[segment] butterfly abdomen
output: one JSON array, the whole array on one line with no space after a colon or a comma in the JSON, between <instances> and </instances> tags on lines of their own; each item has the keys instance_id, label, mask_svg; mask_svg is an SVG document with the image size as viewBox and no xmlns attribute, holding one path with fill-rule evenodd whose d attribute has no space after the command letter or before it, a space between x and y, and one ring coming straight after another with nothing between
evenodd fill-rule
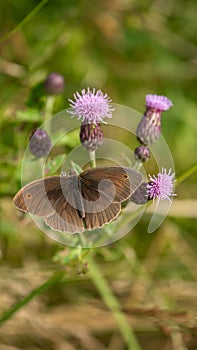
<instances>
[{"instance_id":1,"label":"butterfly abdomen","mask_svg":"<svg viewBox=\"0 0 197 350\"><path fill-rule=\"evenodd\" d=\"M83 198L81 192L81 184L80 179L76 176L71 176L70 179L70 185L72 189L73 197L73 202L75 202L71 205L77 209L79 215L82 219L85 218L85 211L84 207Z\"/></svg>"}]
</instances>

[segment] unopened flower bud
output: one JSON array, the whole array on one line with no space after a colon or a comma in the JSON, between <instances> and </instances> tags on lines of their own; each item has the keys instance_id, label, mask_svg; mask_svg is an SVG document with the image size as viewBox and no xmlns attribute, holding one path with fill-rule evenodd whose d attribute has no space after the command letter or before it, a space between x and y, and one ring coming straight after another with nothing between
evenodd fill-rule
<instances>
[{"instance_id":1,"label":"unopened flower bud","mask_svg":"<svg viewBox=\"0 0 197 350\"><path fill-rule=\"evenodd\" d=\"M137 147L134 152L134 153L136 160L140 161L141 162L146 162L150 157L150 152L149 148L143 145L142 145L138 147Z\"/></svg>"},{"instance_id":2,"label":"unopened flower bud","mask_svg":"<svg viewBox=\"0 0 197 350\"><path fill-rule=\"evenodd\" d=\"M81 142L88 151L95 151L98 147L102 145L103 141L103 132L99 123L94 124L92 123L82 123L81 125L80 136L80 140Z\"/></svg>"},{"instance_id":3,"label":"unopened flower bud","mask_svg":"<svg viewBox=\"0 0 197 350\"><path fill-rule=\"evenodd\" d=\"M65 80L63 76L57 73L50 73L47 77L44 84L45 89L47 93L52 95L61 94L64 90L65 84Z\"/></svg>"},{"instance_id":4,"label":"unopened flower bud","mask_svg":"<svg viewBox=\"0 0 197 350\"><path fill-rule=\"evenodd\" d=\"M38 158L47 156L51 148L51 141L49 136L46 131L39 129L38 129L31 135L29 145L29 149L32 154Z\"/></svg>"}]
</instances>

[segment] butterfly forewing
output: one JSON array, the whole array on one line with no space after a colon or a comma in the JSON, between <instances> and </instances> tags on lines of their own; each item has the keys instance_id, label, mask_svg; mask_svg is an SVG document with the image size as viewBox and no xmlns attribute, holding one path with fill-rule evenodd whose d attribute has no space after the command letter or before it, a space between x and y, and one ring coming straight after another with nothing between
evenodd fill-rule
<instances>
[{"instance_id":1,"label":"butterfly forewing","mask_svg":"<svg viewBox=\"0 0 197 350\"><path fill-rule=\"evenodd\" d=\"M52 228L56 230L62 231L66 231L71 233L82 232L84 228L83 220L82 219L83 215L81 214L84 210L82 199L81 195L78 188L78 176L70 176L68 177L60 177L61 187L61 194L59 197L55 207L55 213L45 219L46 224Z\"/></svg>"},{"instance_id":2,"label":"butterfly forewing","mask_svg":"<svg viewBox=\"0 0 197 350\"><path fill-rule=\"evenodd\" d=\"M91 196L98 199L100 195L99 194L99 184L102 184L103 180L109 180L108 185L106 181L106 190L108 194L113 192L114 194L113 202L122 202L129 198L139 185L142 181L142 174L132 169L126 167L122 167L114 166L115 167L110 167L96 168L83 172L80 176L82 192L86 200L86 192L87 194L86 187L92 192Z\"/></svg>"},{"instance_id":3,"label":"butterfly forewing","mask_svg":"<svg viewBox=\"0 0 197 350\"><path fill-rule=\"evenodd\" d=\"M54 207L59 197L61 191L60 180L60 176L54 176L34 181L27 185L22 188L16 195L13 200L15 205L21 210L32 214L37 215L42 217L51 215L55 211Z\"/></svg>"}]
</instances>

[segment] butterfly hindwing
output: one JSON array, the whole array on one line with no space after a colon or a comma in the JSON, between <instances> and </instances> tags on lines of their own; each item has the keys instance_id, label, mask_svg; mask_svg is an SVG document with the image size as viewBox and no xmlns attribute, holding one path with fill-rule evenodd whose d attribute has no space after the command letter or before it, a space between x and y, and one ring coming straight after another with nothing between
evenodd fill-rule
<instances>
[{"instance_id":1,"label":"butterfly hindwing","mask_svg":"<svg viewBox=\"0 0 197 350\"><path fill-rule=\"evenodd\" d=\"M85 226L87 230L91 230L97 228L103 227L105 224L109 223L115 219L119 214L121 210L121 206L120 203L111 203L107 208L102 211L95 213L86 213L86 215L84 220L85 222Z\"/></svg>"},{"instance_id":2,"label":"butterfly hindwing","mask_svg":"<svg viewBox=\"0 0 197 350\"><path fill-rule=\"evenodd\" d=\"M52 229L63 232L76 233L83 232L84 230L84 226L82 218L79 216L77 210L71 206L67 203L67 205L61 212L57 212L48 217L44 218L46 224L52 228Z\"/></svg>"}]
</instances>

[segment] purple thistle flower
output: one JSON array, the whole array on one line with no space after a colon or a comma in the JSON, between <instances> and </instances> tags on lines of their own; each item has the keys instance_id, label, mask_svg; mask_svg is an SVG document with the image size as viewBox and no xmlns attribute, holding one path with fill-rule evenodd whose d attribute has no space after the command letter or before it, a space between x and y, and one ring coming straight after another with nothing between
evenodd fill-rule
<instances>
[{"instance_id":1,"label":"purple thistle flower","mask_svg":"<svg viewBox=\"0 0 197 350\"><path fill-rule=\"evenodd\" d=\"M87 91L84 88L81 92L81 96L77 91L74 95L75 102L69 99L70 103L70 107L71 106L73 110L68 112L73 116L77 116L79 120L81 117L83 121L81 122L86 121L86 123L94 123L94 124L102 122L105 117L110 118L112 117L112 113L114 110L110 104L111 100L108 96L107 94L102 94L104 93L100 90L96 91L95 88L91 91L88 86Z\"/></svg>"},{"instance_id":2,"label":"purple thistle flower","mask_svg":"<svg viewBox=\"0 0 197 350\"><path fill-rule=\"evenodd\" d=\"M174 178L175 174L171 172L171 168L168 173L167 173L166 169L162 168L162 172L160 173L156 176L155 175L151 176L149 174L150 182L146 185L147 189L146 193L148 197L149 201L151 199L155 200L156 198L158 201L163 200L167 200L171 201L170 196L174 196L177 195L173 193L174 189L174 182L175 182Z\"/></svg>"},{"instance_id":3,"label":"purple thistle flower","mask_svg":"<svg viewBox=\"0 0 197 350\"><path fill-rule=\"evenodd\" d=\"M146 162L150 157L150 150L148 149L149 148L143 145L141 145L135 149L134 154L136 159L141 162Z\"/></svg>"},{"instance_id":4,"label":"purple thistle flower","mask_svg":"<svg viewBox=\"0 0 197 350\"><path fill-rule=\"evenodd\" d=\"M146 107L149 108L159 111L165 111L171 108L173 105L172 101L165 96L153 94L149 94L147 95L146 96Z\"/></svg>"},{"instance_id":5,"label":"purple thistle flower","mask_svg":"<svg viewBox=\"0 0 197 350\"><path fill-rule=\"evenodd\" d=\"M98 147L102 145L103 141L103 132L99 123L93 124L94 123L89 124L91 123L86 124L85 122L82 122L80 132L80 140L84 147L89 151L95 151Z\"/></svg>"},{"instance_id":6,"label":"purple thistle flower","mask_svg":"<svg viewBox=\"0 0 197 350\"><path fill-rule=\"evenodd\" d=\"M161 115L163 111L167 110L172 106L173 106L172 102L167 97L163 96L148 94L150 95L146 95L146 111L139 124L136 131L137 138L140 143L144 145L150 145L154 143L160 138L161 130Z\"/></svg>"},{"instance_id":7,"label":"purple thistle flower","mask_svg":"<svg viewBox=\"0 0 197 350\"><path fill-rule=\"evenodd\" d=\"M30 152L36 157L39 158L47 156L51 148L51 141L49 136L46 131L39 129L35 130L30 137L29 148Z\"/></svg>"}]
</instances>

